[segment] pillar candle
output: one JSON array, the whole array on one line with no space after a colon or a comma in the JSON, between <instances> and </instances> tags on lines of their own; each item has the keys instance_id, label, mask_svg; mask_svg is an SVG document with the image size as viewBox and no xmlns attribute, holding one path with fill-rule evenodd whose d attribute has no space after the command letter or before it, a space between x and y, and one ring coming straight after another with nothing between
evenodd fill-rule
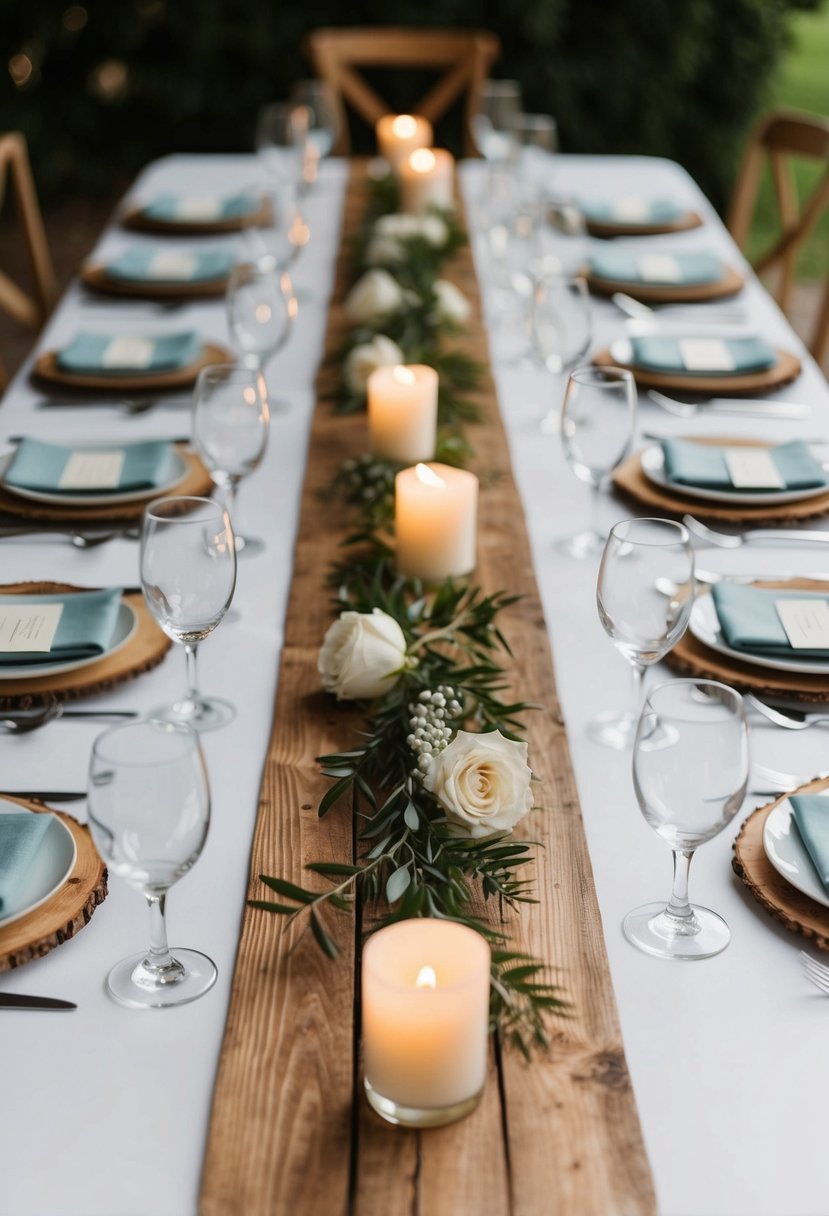
<instances>
[{"instance_id":1,"label":"pillar candle","mask_svg":"<svg viewBox=\"0 0 829 1216\"><path fill-rule=\"evenodd\" d=\"M480 934L463 925L431 919L415 919L389 925L370 937L364 949L362 964L362 1009L366 1089L372 1105L392 1121L436 1124L467 1113L479 1098L486 1078L489 1005L490 948ZM393 1108L406 1107L410 1118Z\"/></svg>"},{"instance_id":2,"label":"pillar candle","mask_svg":"<svg viewBox=\"0 0 829 1216\"><path fill-rule=\"evenodd\" d=\"M400 115L388 114L379 119L375 128L379 154L394 167L401 160L417 149L430 146L433 139L432 125L425 118L406 114Z\"/></svg>"},{"instance_id":3,"label":"pillar candle","mask_svg":"<svg viewBox=\"0 0 829 1216\"><path fill-rule=\"evenodd\" d=\"M443 149L420 148L398 163L398 171L400 191L400 209L404 212L418 214L426 211L432 206L446 209L454 207L454 160L450 153Z\"/></svg>"},{"instance_id":4,"label":"pillar candle","mask_svg":"<svg viewBox=\"0 0 829 1216\"><path fill-rule=\"evenodd\" d=\"M407 464L434 459L436 443L438 388L438 374L434 369L425 365L378 367L369 377L367 383L367 401L371 451L377 456Z\"/></svg>"},{"instance_id":5,"label":"pillar candle","mask_svg":"<svg viewBox=\"0 0 829 1216\"><path fill-rule=\"evenodd\" d=\"M439 582L450 576L460 576L473 571L476 560L476 527L478 480L471 472L432 462L405 469L398 473L395 480L396 565L399 573L409 577L418 577L428 582Z\"/></svg>"}]
</instances>

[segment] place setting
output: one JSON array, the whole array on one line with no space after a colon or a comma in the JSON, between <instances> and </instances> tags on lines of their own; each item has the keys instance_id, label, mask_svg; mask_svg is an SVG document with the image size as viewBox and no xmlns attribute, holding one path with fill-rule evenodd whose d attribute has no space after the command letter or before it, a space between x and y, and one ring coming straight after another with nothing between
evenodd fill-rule
<instances>
[{"instance_id":1,"label":"place setting","mask_svg":"<svg viewBox=\"0 0 829 1216\"><path fill-rule=\"evenodd\" d=\"M36 359L31 373L35 379L60 388L124 392L149 391L188 387L194 383L201 368L212 363L231 362L234 356L224 346L203 340L194 330L149 333L121 332L101 332L82 329L61 349L43 351Z\"/></svg>"},{"instance_id":2,"label":"place setting","mask_svg":"<svg viewBox=\"0 0 829 1216\"><path fill-rule=\"evenodd\" d=\"M80 278L85 287L104 295L162 301L187 301L224 295L230 274L236 261L236 249L231 246L189 246L172 249L158 243L154 245L131 245L110 258L90 260L81 268Z\"/></svg>"},{"instance_id":3,"label":"place setting","mask_svg":"<svg viewBox=\"0 0 829 1216\"><path fill-rule=\"evenodd\" d=\"M701 226L703 222L697 210L671 197L658 195L650 197L634 194L623 194L612 198L590 195L579 196L575 201L589 235L600 238L630 237L668 234L690 230Z\"/></svg>"},{"instance_id":4,"label":"place setting","mask_svg":"<svg viewBox=\"0 0 829 1216\"><path fill-rule=\"evenodd\" d=\"M238 232L249 226L267 222L269 211L267 200L257 191L251 189L227 194L218 192L186 193L162 192L149 198L146 202L132 203L128 201L121 218L124 227L144 232L173 235L214 235Z\"/></svg>"}]
</instances>

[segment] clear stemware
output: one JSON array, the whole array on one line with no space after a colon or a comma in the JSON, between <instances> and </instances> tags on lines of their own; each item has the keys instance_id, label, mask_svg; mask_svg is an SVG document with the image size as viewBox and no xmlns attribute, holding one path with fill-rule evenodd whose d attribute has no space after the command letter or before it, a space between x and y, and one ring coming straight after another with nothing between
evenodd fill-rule
<instances>
[{"instance_id":1,"label":"clear stemware","mask_svg":"<svg viewBox=\"0 0 829 1216\"><path fill-rule=\"evenodd\" d=\"M515 147L514 125L522 109L521 88L516 80L488 80L482 85L477 98L472 119L472 131L479 153L491 164L506 164L513 158Z\"/></svg>"},{"instance_id":2,"label":"clear stemware","mask_svg":"<svg viewBox=\"0 0 829 1216\"><path fill-rule=\"evenodd\" d=\"M151 614L168 637L183 647L186 659L188 688L183 698L152 712L153 720L189 724L199 731L214 730L229 723L236 714L232 704L216 698L204 698L197 687L197 647L221 622L231 602L236 583L236 551L230 519L225 509L212 500L194 497L157 499L145 509L140 543L140 574L143 593Z\"/></svg>"},{"instance_id":3,"label":"clear stemware","mask_svg":"<svg viewBox=\"0 0 829 1216\"><path fill-rule=\"evenodd\" d=\"M318 80L302 80L293 85L290 97L295 138L304 147L304 168L303 177L306 188L310 188L317 179L319 161L330 153L340 134L340 112L332 87L325 82Z\"/></svg>"},{"instance_id":4,"label":"clear stemware","mask_svg":"<svg viewBox=\"0 0 829 1216\"><path fill-rule=\"evenodd\" d=\"M236 498L240 481L258 467L266 451L270 418L266 386L262 374L253 369L232 365L209 365L200 371L194 391L192 436L194 446L222 495L233 526L237 555L251 555L264 549L265 543L261 538L241 535L237 526Z\"/></svg>"},{"instance_id":5,"label":"clear stemware","mask_svg":"<svg viewBox=\"0 0 829 1216\"><path fill-rule=\"evenodd\" d=\"M580 367L570 374L564 396L559 425L565 459L577 477L591 487L591 522L589 527L557 542L557 549L579 560L595 556L602 550L606 539L599 527L599 505L601 491L611 473L628 455L633 445L636 425L637 395L633 375L625 369Z\"/></svg>"},{"instance_id":6,"label":"clear stemware","mask_svg":"<svg viewBox=\"0 0 829 1216\"><path fill-rule=\"evenodd\" d=\"M243 263L236 266L229 277L226 295L226 305L228 325L232 341L241 354L243 364L258 371L262 371L267 362L286 344L299 308L288 273L267 264Z\"/></svg>"},{"instance_id":7,"label":"clear stemware","mask_svg":"<svg viewBox=\"0 0 829 1216\"><path fill-rule=\"evenodd\" d=\"M164 907L168 889L192 867L202 852L211 814L208 779L196 732L184 725L144 721L118 725L95 739L90 763L88 797L89 826L94 843L110 871L146 896L150 914L150 949L119 962L108 974L107 991L118 1002L134 1008L164 1008L191 1002L206 993L216 981L216 967L208 957L194 950L168 947Z\"/></svg>"},{"instance_id":8,"label":"clear stemware","mask_svg":"<svg viewBox=\"0 0 829 1216\"><path fill-rule=\"evenodd\" d=\"M690 617L695 593L694 554L689 532L685 526L675 521L656 518L643 518L620 521L610 531L600 565L597 586L597 605L602 626L630 665L632 673L631 707L627 712L607 711L591 721L588 728L590 736L599 743L620 750L632 745L641 710L643 681L646 668L662 659L685 633ZM671 586L670 594L665 593L665 586Z\"/></svg>"},{"instance_id":9,"label":"clear stemware","mask_svg":"<svg viewBox=\"0 0 829 1216\"><path fill-rule=\"evenodd\" d=\"M271 180L289 185L298 190L302 186L303 173L304 143L298 142L295 120L292 116L293 106L287 102L273 102L262 107L258 113L255 136L255 148L266 174Z\"/></svg>"},{"instance_id":10,"label":"clear stemware","mask_svg":"<svg viewBox=\"0 0 829 1216\"><path fill-rule=\"evenodd\" d=\"M634 789L645 820L673 850L674 876L670 902L644 905L627 914L622 926L627 939L640 950L660 957L684 960L703 959L719 953L729 944L730 930L719 914L688 902L688 873L695 850L729 824L743 803L749 775L748 725L741 696L731 688L713 681L684 679L656 686L647 696L637 730L633 754Z\"/></svg>"},{"instance_id":11,"label":"clear stemware","mask_svg":"<svg viewBox=\"0 0 829 1216\"><path fill-rule=\"evenodd\" d=\"M548 184L547 180L553 156L558 147L557 125L552 115L520 113L515 120L513 127L513 133L516 143L517 174L519 179L525 187L536 190L542 190Z\"/></svg>"}]
</instances>

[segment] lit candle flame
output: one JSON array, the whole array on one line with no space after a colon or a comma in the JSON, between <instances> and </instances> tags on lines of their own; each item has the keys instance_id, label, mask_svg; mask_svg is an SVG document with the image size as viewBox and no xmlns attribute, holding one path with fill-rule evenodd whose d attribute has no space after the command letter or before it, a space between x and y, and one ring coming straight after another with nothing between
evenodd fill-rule
<instances>
[{"instance_id":1,"label":"lit candle flame","mask_svg":"<svg viewBox=\"0 0 829 1216\"><path fill-rule=\"evenodd\" d=\"M417 173L428 173L435 169L436 161L436 157L430 149L422 148L411 153L409 160L410 167Z\"/></svg>"},{"instance_id":2,"label":"lit candle flame","mask_svg":"<svg viewBox=\"0 0 829 1216\"><path fill-rule=\"evenodd\" d=\"M400 139L410 139L415 135L417 128L417 123L413 116L404 114L396 117L392 124L392 131L395 136Z\"/></svg>"},{"instance_id":3,"label":"lit candle flame","mask_svg":"<svg viewBox=\"0 0 829 1216\"><path fill-rule=\"evenodd\" d=\"M436 488L445 488L445 482L427 465L419 462L416 466L416 474L420 482L426 485Z\"/></svg>"},{"instance_id":4,"label":"lit candle flame","mask_svg":"<svg viewBox=\"0 0 829 1216\"><path fill-rule=\"evenodd\" d=\"M427 965L420 969L417 977L415 986L418 988L429 988L434 989L437 985L437 979L435 971L431 966Z\"/></svg>"},{"instance_id":5,"label":"lit candle flame","mask_svg":"<svg viewBox=\"0 0 829 1216\"><path fill-rule=\"evenodd\" d=\"M397 365L393 370L392 374L394 379L400 384L411 385L416 382L416 376L408 367L401 365Z\"/></svg>"}]
</instances>

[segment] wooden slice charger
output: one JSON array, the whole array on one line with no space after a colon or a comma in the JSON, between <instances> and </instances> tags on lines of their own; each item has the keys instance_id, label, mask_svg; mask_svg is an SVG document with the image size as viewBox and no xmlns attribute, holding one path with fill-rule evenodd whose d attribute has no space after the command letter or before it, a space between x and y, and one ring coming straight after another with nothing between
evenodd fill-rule
<instances>
[{"instance_id":1,"label":"wooden slice charger","mask_svg":"<svg viewBox=\"0 0 829 1216\"><path fill-rule=\"evenodd\" d=\"M117 296L154 300L182 300L206 298L224 294L229 276L225 275L215 279L194 281L168 282L153 280L131 280L108 274L105 264L93 263L81 268L80 277L85 286L100 293Z\"/></svg>"},{"instance_id":2,"label":"wooden slice charger","mask_svg":"<svg viewBox=\"0 0 829 1216\"><path fill-rule=\"evenodd\" d=\"M136 613L136 629L131 639L117 651L81 668L68 672L26 679L0 680L0 711L17 708L28 708L52 700L67 701L105 691L149 671L161 662L172 643L154 621L140 593L128 593L123 598ZM49 582L29 582L0 586L0 594L29 594L76 593L87 589L68 584Z\"/></svg>"},{"instance_id":3,"label":"wooden slice charger","mask_svg":"<svg viewBox=\"0 0 829 1216\"><path fill-rule=\"evenodd\" d=\"M238 232L248 227L264 226L270 223L272 215L269 199L262 197L258 209L243 215L222 219L198 221L156 219L146 214L142 207L135 207L128 210L123 214L121 221L124 227L143 232L173 235L216 235Z\"/></svg>"},{"instance_id":4,"label":"wooden slice charger","mask_svg":"<svg viewBox=\"0 0 829 1216\"><path fill-rule=\"evenodd\" d=\"M587 265L579 272L584 276L591 291L603 296L610 296L616 293L623 293L635 299L648 303L690 303L716 300L737 294L743 286L743 277L731 267L724 266L722 278L711 283L643 283L639 281L615 280L593 275Z\"/></svg>"},{"instance_id":5,"label":"wooden slice charger","mask_svg":"<svg viewBox=\"0 0 829 1216\"><path fill-rule=\"evenodd\" d=\"M800 360L793 354L779 349L775 350L776 362L771 368L737 375L697 374L692 375L679 372L657 372L637 366L631 363L614 359L609 348L602 348L593 357L593 363L597 366L620 367L631 371L637 383L642 387L681 392L692 394L733 396L754 395L774 390L796 379L801 370Z\"/></svg>"},{"instance_id":6,"label":"wooden slice charger","mask_svg":"<svg viewBox=\"0 0 829 1216\"><path fill-rule=\"evenodd\" d=\"M64 387L76 389L92 389L106 392L119 391L125 392L185 388L194 384L201 369L211 364L235 362L235 356L225 348L217 344L205 343L198 358L185 367L153 372L100 374L75 372L69 372L60 367L57 351L45 351L36 359L32 372L34 378Z\"/></svg>"},{"instance_id":7,"label":"wooden slice charger","mask_svg":"<svg viewBox=\"0 0 829 1216\"><path fill-rule=\"evenodd\" d=\"M781 876L768 859L763 844L763 833L768 815L790 794L784 794L773 802L756 810L744 823L734 844L732 867L761 905L790 931L801 934L820 950L829 951L829 910L792 886ZM791 793L810 794L817 793L829 787L829 779L814 780Z\"/></svg>"},{"instance_id":8,"label":"wooden slice charger","mask_svg":"<svg viewBox=\"0 0 829 1216\"><path fill-rule=\"evenodd\" d=\"M592 220L585 216L585 225L589 235L601 238L629 237L667 234L689 230L699 227L704 223L696 211L689 211L672 221L659 223L655 222L632 223Z\"/></svg>"},{"instance_id":9,"label":"wooden slice charger","mask_svg":"<svg viewBox=\"0 0 829 1216\"><path fill-rule=\"evenodd\" d=\"M75 936L90 920L95 910L107 896L107 871L93 843L88 829L68 815L47 808L41 803L0 794L3 798L35 813L53 813L72 834L77 850L75 863L67 880L54 895L43 904L26 915L0 928L0 973L10 971L44 955Z\"/></svg>"}]
</instances>

